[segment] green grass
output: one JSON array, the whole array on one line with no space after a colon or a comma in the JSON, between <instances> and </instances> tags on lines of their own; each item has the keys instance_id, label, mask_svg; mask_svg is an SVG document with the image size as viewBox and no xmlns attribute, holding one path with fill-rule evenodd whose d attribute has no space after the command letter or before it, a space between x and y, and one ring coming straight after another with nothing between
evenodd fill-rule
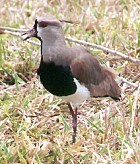
<instances>
[{"instance_id":1,"label":"green grass","mask_svg":"<svg viewBox=\"0 0 140 164\"><path fill-rule=\"evenodd\" d=\"M122 163L127 164L140 163L140 95L137 94L138 89L134 90L135 88L122 86L122 92L123 98L119 103L107 98L99 99L91 99L82 105L78 113L78 119L77 142L71 145L72 138L71 117L68 109L66 105L61 104L61 99L53 96L43 88L36 74L40 59L40 47L28 43L8 34L2 34L0 37L0 137L0 164L46 164L68 164L84 164L95 163L118 164ZM72 25L64 23L63 27L66 36L70 36L74 38L102 45L109 48L119 51L126 54L132 50L134 50L140 46L140 27L139 25L140 3L132 0L127 1L123 0L103 1L99 2L91 0L87 1L82 0L72 1L65 1L61 0L53 1L35 1L37 0L27 1L5 0L0 3L1 26L17 28L30 28L34 23L35 18L40 16L45 13L49 12L59 19L65 19L78 21L80 23ZM110 54L106 54L96 49L90 49L93 54L97 55L102 63L111 65L121 76L133 82L134 78L140 73L140 67L126 61L117 58ZM140 59L140 54L135 52L130 55ZM67 43L70 45L74 45L74 43ZM140 81L139 77L136 81Z\"/></svg>"}]
</instances>

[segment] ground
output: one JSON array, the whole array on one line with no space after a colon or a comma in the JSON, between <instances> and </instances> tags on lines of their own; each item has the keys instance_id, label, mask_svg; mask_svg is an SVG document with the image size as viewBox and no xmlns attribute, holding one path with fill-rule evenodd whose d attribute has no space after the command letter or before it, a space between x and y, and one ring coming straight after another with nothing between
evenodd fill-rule
<instances>
[{"instance_id":1,"label":"ground","mask_svg":"<svg viewBox=\"0 0 140 164\"><path fill-rule=\"evenodd\" d=\"M0 37L0 137L0 164L15 164L19 163L24 164L68 164L87 164L91 163L108 164L127 164L140 163L140 88L138 84L140 81L140 65L130 62L110 53L106 53L100 50L87 47L93 55L96 55L100 62L113 68L119 75L136 86L129 85L125 83L121 84L122 96L121 101L115 101L110 98L92 98L81 105L78 111L78 123L77 140L75 144L71 144L72 138L72 132L71 123L72 119L67 106L61 99L53 96L45 90L40 83L36 71L39 65L40 57L40 50L39 46L28 43L15 36L8 34L1 34ZM1 0L0 5L1 27L11 27L17 29L29 29L34 23L35 18L49 12L59 19L71 20L78 22L74 24L63 23L64 32L66 37L70 36L73 38L104 46L116 51L121 52L134 58L140 59L139 46L140 48L140 2L131 0L114 0L110 1L104 0L100 0L96 1L92 0L87 1L83 0L74 1L58 0L43 1L29 0L20 1L12 0ZM67 42L68 45L75 45L75 43Z\"/></svg>"}]
</instances>

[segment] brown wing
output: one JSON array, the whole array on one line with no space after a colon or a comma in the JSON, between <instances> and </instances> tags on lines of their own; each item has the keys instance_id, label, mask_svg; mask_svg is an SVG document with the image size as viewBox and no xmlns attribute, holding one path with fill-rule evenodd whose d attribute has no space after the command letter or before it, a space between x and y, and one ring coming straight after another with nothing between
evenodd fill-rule
<instances>
[{"instance_id":1,"label":"brown wing","mask_svg":"<svg viewBox=\"0 0 140 164\"><path fill-rule=\"evenodd\" d=\"M115 78L115 74L109 70L99 64L99 63L93 56L89 54L88 58L87 55L80 56L74 59L70 65L71 69L73 75L90 90L91 94L91 96L96 97L109 96L115 99L118 99L120 96L121 92L119 87L114 79Z\"/></svg>"}]
</instances>

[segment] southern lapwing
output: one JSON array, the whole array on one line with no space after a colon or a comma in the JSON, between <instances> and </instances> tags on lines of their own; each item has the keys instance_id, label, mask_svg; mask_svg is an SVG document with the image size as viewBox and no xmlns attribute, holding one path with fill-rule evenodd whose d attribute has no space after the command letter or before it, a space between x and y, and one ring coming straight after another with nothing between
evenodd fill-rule
<instances>
[{"instance_id":1,"label":"southern lapwing","mask_svg":"<svg viewBox=\"0 0 140 164\"><path fill-rule=\"evenodd\" d=\"M114 99L119 99L121 92L120 88L115 80L116 76L112 71L105 67L101 65L95 57L88 52L85 48L80 46L76 46L70 47L66 45L65 39L62 27L61 22L51 15L47 15L35 20L35 23L32 29L28 31L22 35L25 35L24 40L25 40L31 37L35 37L39 39L41 43L41 58L40 65L36 73L40 76L40 80L46 90L47 89L52 94L60 97L67 102L70 112L72 116L73 138L73 144L76 140L77 120L77 110L80 104L86 100L90 97L101 97L108 96Z\"/></svg>"}]
</instances>

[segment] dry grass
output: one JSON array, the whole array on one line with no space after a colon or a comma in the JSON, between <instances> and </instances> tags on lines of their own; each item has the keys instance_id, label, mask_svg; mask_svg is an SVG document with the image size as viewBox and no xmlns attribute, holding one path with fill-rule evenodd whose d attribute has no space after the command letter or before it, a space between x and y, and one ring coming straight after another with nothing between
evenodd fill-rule
<instances>
[{"instance_id":1,"label":"dry grass","mask_svg":"<svg viewBox=\"0 0 140 164\"><path fill-rule=\"evenodd\" d=\"M71 145L71 137L72 133L71 122L71 118L67 106L61 103L61 100L53 96L43 89L36 75L36 69L38 68L40 57L40 50L38 47L25 42L11 35L0 35L0 119L0 164L15 164L19 163L24 164L53 164L79 164L99 163L102 164L129 164L140 163L140 87L135 89L125 84L122 85L122 101L116 102L108 98L98 99L91 99L82 105L78 113L78 123L77 142ZM19 1L13 0L1 0L0 4L1 26L20 28L27 28L32 27L35 18L45 13L50 12L58 18L79 21L77 25L64 24L65 35L78 39L102 45L119 51L125 53L129 53L130 51L140 47L140 3L133 0L112 0L111 2L106 0L98 1L91 0L87 1L83 0L72 1L68 0L52 0L48 1L26 0ZM133 82L140 81L140 66L131 63L102 52L96 49L91 49L93 54L98 55L102 62L114 68L122 76ZM130 55L140 59L140 53L135 51ZM75 43L69 43L70 45Z\"/></svg>"}]
</instances>

